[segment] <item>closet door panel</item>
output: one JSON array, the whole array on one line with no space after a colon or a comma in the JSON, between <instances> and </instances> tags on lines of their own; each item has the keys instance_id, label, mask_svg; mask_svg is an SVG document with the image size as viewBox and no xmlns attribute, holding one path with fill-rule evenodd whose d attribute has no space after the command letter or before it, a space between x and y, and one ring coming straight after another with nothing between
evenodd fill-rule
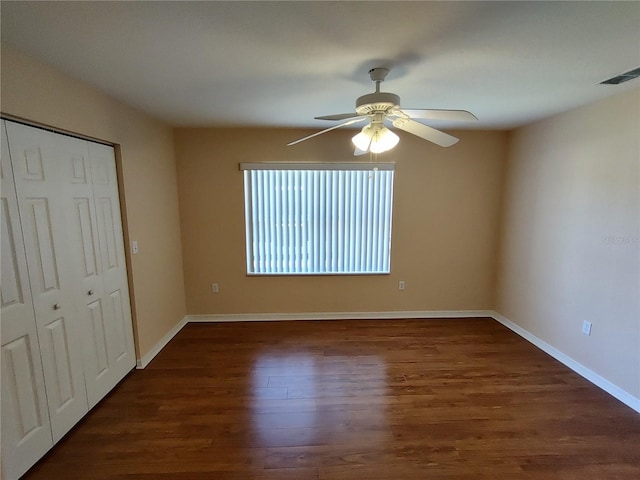
<instances>
[{"instance_id":1,"label":"closet door panel","mask_svg":"<svg viewBox=\"0 0 640 480\"><path fill-rule=\"evenodd\" d=\"M103 303L110 363L116 377L116 383L128 373L135 365L135 357L129 296L128 289L124 244L120 211L114 151L112 147L91 143L89 147L98 232L104 289Z\"/></svg>"},{"instance_id":2,"label":"closet door panel","mask_svg":"<svg viewBox=\"0 0 640 480\"><path fill-rule=\"evenodd\" d=\"M2 152L0 156L1 197L0 204L0 247L1 253L0 312L2 380L2 461L3 475L9 479L19 477L52 446L53 442L47 409L44 379L40 357L34 308L32 301L19 215L4 121L1 126L2 134Z\"/></svg>"},{"instance_id":3,"label":"closet door panel","mask_svg":"<svg viewBox=\"0 0 640 480\"><path fill-rule=\"evenodd\" d=\"M7 122L7 132L10 145L16 189L23 231L26 256L34 306L47 395L47 400L54 441L59 440L88 410L83 372L82 355L78 319L74 299L74 279L71 252L68 243L65 216L64 189L60 188L60 176L63 166L60 143L61 136L28 126Z\"/></svg>"},{"instance_id":4,"label":"closet door panel","mask_svg":"<svg viewBox=\"0 0 640 480\"><path fill-rule=\"evenodd\" d=\"M105 324L105 319L104 310L101 298L86 305L85 316L84 321L86 322L84 331L85 339L85 374L87 385L87 391L90 409L92 407L111 390L116 383L115 376L111 368L107 340L107 331L108 325Z\"/></svg>"},{"instance_id":5,"label":"closet door panel","mask_svg":"<svg viewBox=\"0 0 640 480\"><path fill-rule=\"evenodd\" d=\"M92 204L91 197L73 197L73 222L76 228L77 240L81 249L81 254L78 259L80 262L79 275L85 285L93 287L99 284L98 270L99 260L96 250L97 243L93 215L94 208Z\"/></svg>"},{"instance_id":6,"label":"closet door panel","mask_svg":"<svg viewBox=\"0 0 640 480\"><path fill-rule=\"evenodd\" d=\"M115 360L119 362L123 361L125 356L130 354L130 343L127 337L127 333L130 323L127 319L128 318L127 311L129 306L125 305L121 288L108 294L110 304L109 306L113 316L113 328Z\"/></svg>"},{"instance_id":7,"label":"closet door panel","mask_svg":"<svg viewBox=\"0 0 640 480\"><path fill-rule=\"evenodd\" d=\"M95 379L101 378L108 372L109 364L107 338L101 299L86 306L90 316L90 330L91 332L90 341L93 352L92 358L93 362L92 368L95 370Z\"/></svg>"},{"instance_id":8,"label":"closet door panel","mask_svg":"<svg viewBox=\"0 0 640 480\"><path fill-rule=\"evenodd\" d=\"M19 444L30 436L29 435L43 425L40 403L40 396L38 391L36 379L37 377L33 352L28 334L13 339L2 346L4 367L6 367L5 383L3 385L3 392L5 385L8 389L6 393L12 397L4 400L14 401L13 409L16 413L15 426ZM51 444L50 434L47 444Z\"/></svg>"},{"instance_id":9,"label":"closet door panel","mask_svg":"<svg viewBox=\"0 0 640 480\"><path fill-rule=\"evenodd\" d=\"M58 275L57 258L54 245L49 202L48 198L26 197L23 203L23 212L27 214L22 216L25 228L30 234L29 238L32 244L33 258L30 268L35 269L36 283L36 290L42 295L50 295L54 301L59 299L60 284Z\"/></svg>"}]
</instances>

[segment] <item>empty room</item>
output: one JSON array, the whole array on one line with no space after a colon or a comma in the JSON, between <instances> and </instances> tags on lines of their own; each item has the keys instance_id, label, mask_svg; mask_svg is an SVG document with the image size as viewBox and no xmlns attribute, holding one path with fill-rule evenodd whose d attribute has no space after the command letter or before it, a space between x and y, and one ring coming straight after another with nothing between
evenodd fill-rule
<instances>
[{"instance_id":1,"label":"empty room","mask_svg":"<svg viewBox=\"0 0 640 480\"><path fill-rule=\"evenodd\" d=\"M0 103L1 121L1 479L192 480L494 480L639 479L640 468L640 1L541 2L299 1L133 1L49 2L1 1Z\"/></svg>"}]
</instances>

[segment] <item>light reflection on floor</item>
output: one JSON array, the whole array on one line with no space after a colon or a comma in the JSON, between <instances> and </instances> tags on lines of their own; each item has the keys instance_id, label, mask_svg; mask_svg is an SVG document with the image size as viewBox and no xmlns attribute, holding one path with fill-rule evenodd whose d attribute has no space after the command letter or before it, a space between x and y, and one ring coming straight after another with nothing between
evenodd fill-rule
<instances>
[{"instance_id":1,"label":"light reflection on floor","mask_svg":"<svg viewBox=\"0 0 640 480\"><path fill-rule=\"evenodd\" d=\"M322 357L316 353L288 352L270 350L262 353L257 357L252 368L251 414L254 438L259 439L260 445L267 447L306 445L323 445L329 438L333 443L343 438L348 442L349 435L364 422L378 430L387 430L386 404L387 380L386 363L382 357L373 355L352 356L330 355ZM373 393L380 394L381 402L364 402L365 397L369 398Z\"/></svg>"}]
</instances>

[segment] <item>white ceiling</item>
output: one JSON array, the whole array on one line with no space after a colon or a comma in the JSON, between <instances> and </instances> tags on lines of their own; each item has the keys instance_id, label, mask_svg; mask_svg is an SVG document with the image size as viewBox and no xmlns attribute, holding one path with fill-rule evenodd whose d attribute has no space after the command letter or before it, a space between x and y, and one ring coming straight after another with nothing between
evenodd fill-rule
<instances>
[{"instance_id":1,"label":"white ceiling","mask_svg":"<svg viewBox=\"0 0 640 480\"><path fill-rule=\"evenodd\" d=\"M479 117L478 128L512 128L640 85L640 78L619 86L597 85L602 80L640 66L640 2L394 2L301 2L188 2L12 2L4 0L0 3L2 41L153 115L177 126L303 126L326 127L332 123L313 120L314 116L354 111L355 97L374 91L367 70L378 65L392 68L382 90L400 94L404 108L468 109ZM434 126L459 128L467 126L432 122Z\"/></svg>"}]
</instances>

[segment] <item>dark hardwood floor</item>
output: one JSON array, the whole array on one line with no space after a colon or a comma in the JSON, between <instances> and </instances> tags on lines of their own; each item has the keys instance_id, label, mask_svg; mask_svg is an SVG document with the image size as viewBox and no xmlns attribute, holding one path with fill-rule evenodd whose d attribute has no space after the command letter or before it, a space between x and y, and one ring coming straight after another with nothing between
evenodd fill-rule
<instances>
[{"instance_id":1,"label":"dark hardwood floor","mask_svg":"<svg viewBox=\"0 0 640 480\"><path fill-rule=\"evenodd\" d=\"M134 371L40 462L26 475L27 479L80 479L179 480L219 479L294 480L399 480L403 479L466 480L504 479L547 480L604 480L640 478L640 415L491 319L445 320L382 320L200 324L188 324L145 370Z\"/></svg>"}]
</instances>

